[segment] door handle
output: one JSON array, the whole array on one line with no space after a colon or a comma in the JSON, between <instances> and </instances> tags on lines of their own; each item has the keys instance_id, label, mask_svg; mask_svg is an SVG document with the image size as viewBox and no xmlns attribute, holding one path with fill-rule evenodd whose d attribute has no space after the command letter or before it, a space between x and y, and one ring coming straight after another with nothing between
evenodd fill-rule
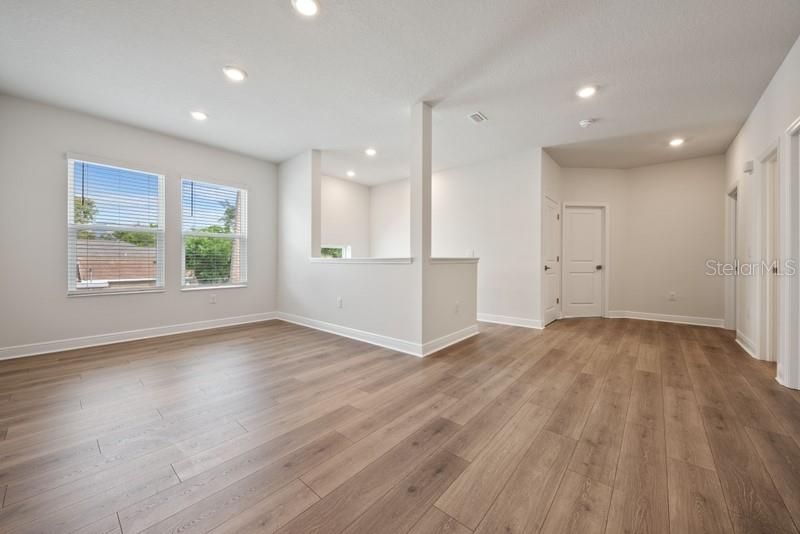
<instances>
[{"instance_id":1,"label":"door handle","mask_svg":"<svg viewBox=\"0 0 800 534\"><path fill-rule=\"evenodd\" d=\"M595 269L599 271L602 270L603 266L601 265L596 265Z\"/></svg>"},{"instance_id":2,"label":"door handle","mask_svg":"<svg viewBox=\"0 0 800 534\"><path fill-rule=\"evenodd\" d=\"M548 265L545 265L544 268L545 271L547 271L551 269Z\"/></svg>"}]
</instances>

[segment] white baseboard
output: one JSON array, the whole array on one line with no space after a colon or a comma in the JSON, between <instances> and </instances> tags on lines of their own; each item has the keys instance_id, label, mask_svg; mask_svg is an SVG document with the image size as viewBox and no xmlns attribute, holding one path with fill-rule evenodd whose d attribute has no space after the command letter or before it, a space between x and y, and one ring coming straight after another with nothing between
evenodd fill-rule
<instances>
[{"instance_id":1,"label":"white baseboard","mask_svg":"<svg viewBox=\"0 0 800 534\"><path fill-rule=\"evenodd\" d=\"M276 318L276 312L266 312L253 314L164 326L74 338L6 347L0 347L0 360L8 359L89 347L171 335L190 332L271 320Z\"/></svg>"},{"instance_id":2,"label":"white baseboard","mask_svg":"<svg viewBox=\"0 0 800 534\"><path fill-rule=\"evenodd\" d=\"M794 383L784 382L781 378L776 376L775 380L782 386L792 389L796 390L800 390L800 384Z\"/></svg>"},{"instance_id":3,"label":"white baseboard","mask_svg":"<svg viewBox=\"0 0 800 534\"><path fill-rule=\"evenodd\" d=\"M420 357L422 356L422 348L420 344L348 327L282 312L277 312L277 318L284 321L349 338Z\"/></svg>"},{"instance_id":4,"label":"white baseboard","mask_svg":"<svg viewBox=\"0 0 800 534\"><path fill-rule=\"evenodd\" d=\"M623 318L643 320L673 323L721 328L724 328L724 319L718 318L673 315L631 311L608 311L606 315L609 318Z\"/></svg>"},{"instance_id":5,"label":"white baseboard","mask_svg":"<svg viewBox=\"0 0 800 534\"><path fill-rule=\"evenodd\" d=\"M478 321L514 326L537 329L543 329L544 327L541 320L530 319L518 317L491 314L479 313L477 315Z\"/></svg>"},{"instance_id":6,"label":"white baseboard","mask_svg":"<svg viewBox=\"0 0 800 534\"><path fill-rule=\"evenodd\" d=\"M172 325L58 340L16 346L0 347L0 360L85 348L197 331L245 324L277 319L346 337L420 357L426 356L480 333L476 324L423 344L416 343L281 312L266 312L262 313Z\"/></svg>"},{"instance_id":7,"label":"white baseboard","mask_svg":"<svg viewBox=\"0 0 800 534\"><path fill-rule=\"evenodd\" d=\"M277 311L277 318L284 321L379 346L418 357L424 357L479 333L477 324L429 342L422 344L378 334L318 320Z\"/></svg>"},{"instance_id":8,"label":"white baseboard","mask_svg":"<svg viewBox=\"0 0 800 534\"><path fill-rule=\"evenodd\" d=\"M755 345L752 340L739 331L737 329L736 333L735 342L746 352L754 359L759 359L756 354Z\"/></svg>"},{"instance_id":9,"label":"white baseboard","mask_svg":"<svg viewBox=\"0 0 800 534\"><path fill-rule=\"evenodd\" d=\"M435 353L449 346L476 335L480 332L477 323L460 330L428 342L424 343L422 347L422 355L425 356Z\"/></svg>"}]
</instances>

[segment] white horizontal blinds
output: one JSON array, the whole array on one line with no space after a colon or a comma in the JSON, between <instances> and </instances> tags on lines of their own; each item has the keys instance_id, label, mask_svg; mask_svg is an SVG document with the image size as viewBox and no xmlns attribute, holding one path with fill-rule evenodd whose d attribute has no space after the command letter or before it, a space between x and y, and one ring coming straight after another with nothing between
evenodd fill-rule
<instances>
[{"instance_id":1,"label":"white horizontal blinds","mask_svg":"<svg viewBox=\"0 0 800 534\"><path fill-rule=\"evenodd\" d=\"M68 159L68 288L71 293L83 293L145 290L164 287L164 176L76 159Z\"/></svg>"},{"instance_id":2,"label":"white horizontal blinds","mask_svg":"<svg viewBox=\"0 0 800 534\"><path fill-rule=\"evenodd\" d=\"M194 286L237 285L247 283L247 191L242 189L192 180L183 179L181 191L183 245L183 285L189 287Z\"/></svg>"}]
</instances>

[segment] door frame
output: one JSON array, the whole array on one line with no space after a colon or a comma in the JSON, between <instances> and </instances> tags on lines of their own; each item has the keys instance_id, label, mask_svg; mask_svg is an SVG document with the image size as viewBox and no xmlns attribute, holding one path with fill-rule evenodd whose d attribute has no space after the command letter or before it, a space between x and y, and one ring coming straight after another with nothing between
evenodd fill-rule
<instances>
[{"instance_id":1,"label":"door frame","mask_svg":"<svg viewBox=\"0 0 800 534\"><path fill-rule=\"evenodd\" d=\"M541 308L542 326L545 327L549 324L563 318L563 302L561 301L563 286L563 266L559 259L563 256L563 221L560 216L563 215L562 205L555 199L548 195L544 195L544 202L551 201L557 209L558 217L558 242L556 246L557 252L559 256L557 262L559 271L557 279L558 286L557 295L558 300L556 316L554 320L548 323L545 316L546 304L544 301L545 289L545 275L542 273L541 294ZM544 242L545 238L544 223L542 223L542 264L544 264ZM542 221L544 221L544 204L543 202Z\"/></svg>"},{"instance_id":2,"label":"door frame","mask_svg":"<svg viewBox=\"0 0 800 534\"><path fill-rule=\"evenodd\" d=\"M759 219L759 230L758 237L759 255L762 261L779 258L780 253L779 238L781 234L779 218L781 212L780 205L780 157L779 142L775 141L758 159ZM757 286L759 311L757 356L759 360L777 361L777 343L778 333L777 324L778 308L773 301L778 297L777 280L773 280L771 274L764 272ZM768 175L771 165L773 169L774 177ZM770 339L773 327L775 335L774 340Z\"/></svg>"},{"instance_id":3,"label":"door frame","mask_svg":"<svg viewBox=\"0 0 800 534\"><path fill-rule=\"evenodd\" d=\"M796 261L800 260L800 186L800 118L797 118L786 130L782 140L784 149L779 154L780 163L779 178L780 189L778 222L779 230L778 254L781 262ZM778 276L778 335L777 374L776 379L781 385L800 390L800 334L796 327L800 314L800 274L796 273L792 276Z\"/></svg>"},{"instance_id":4,"label":"door frame","mask_svg":"<svg viewBox=\"0 0 800 534\"><path fill-rule=\"evenodd\" d=\"M601 272L601 317L608 318L608 308L611 265L610 242L610 204L601 202L567 201L562 204L561 212L563 216L562 223L562 240L561 257L566 258L565 252L566 242L563 231L566 225L567 210L571 208L597 208L601 210L601 219L603 224L602 239L602 262L603 268ZM561 291L562 297L566 290L566 270L563 266L565 262L562 262L561 277ZM565 319L569 317L564 312L563 301L562 303L562 315Z\"/></svg>"},{"instance_id":5,"label":"door frame","mask_svg":"<svg viewBox=\"0 0 800 534\"><path fill-rule=\"evenodd\" d=\"M739 180L726 192L725 206L727 226L725 248L726 263L735 265L738 255L738 248L737 243L739 214L738 213L738 200ZM731 276L725 277L725 329L736 331L738 336L738 328L739 324L738 309L739 290L738 283L738 273Z\"/></svg>"}]
</instances>

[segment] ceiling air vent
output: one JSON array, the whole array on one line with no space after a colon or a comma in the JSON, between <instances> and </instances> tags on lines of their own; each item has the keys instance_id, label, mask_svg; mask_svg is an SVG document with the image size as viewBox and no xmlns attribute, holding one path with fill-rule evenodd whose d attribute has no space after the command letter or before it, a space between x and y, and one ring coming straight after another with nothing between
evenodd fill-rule
<instances>
[{"instance_id":1,"label":"ceiling air vent","mask_svg":"<svg viewBox=\"0 0 800 534\"><path fill-rule=\"evenodd\" d=\"M475 123L479 123L483 122L487 120L487 118L483 113L479 112L475 112L471 114L470 113L469 118Z\"/></svg>"}]
</instances>

